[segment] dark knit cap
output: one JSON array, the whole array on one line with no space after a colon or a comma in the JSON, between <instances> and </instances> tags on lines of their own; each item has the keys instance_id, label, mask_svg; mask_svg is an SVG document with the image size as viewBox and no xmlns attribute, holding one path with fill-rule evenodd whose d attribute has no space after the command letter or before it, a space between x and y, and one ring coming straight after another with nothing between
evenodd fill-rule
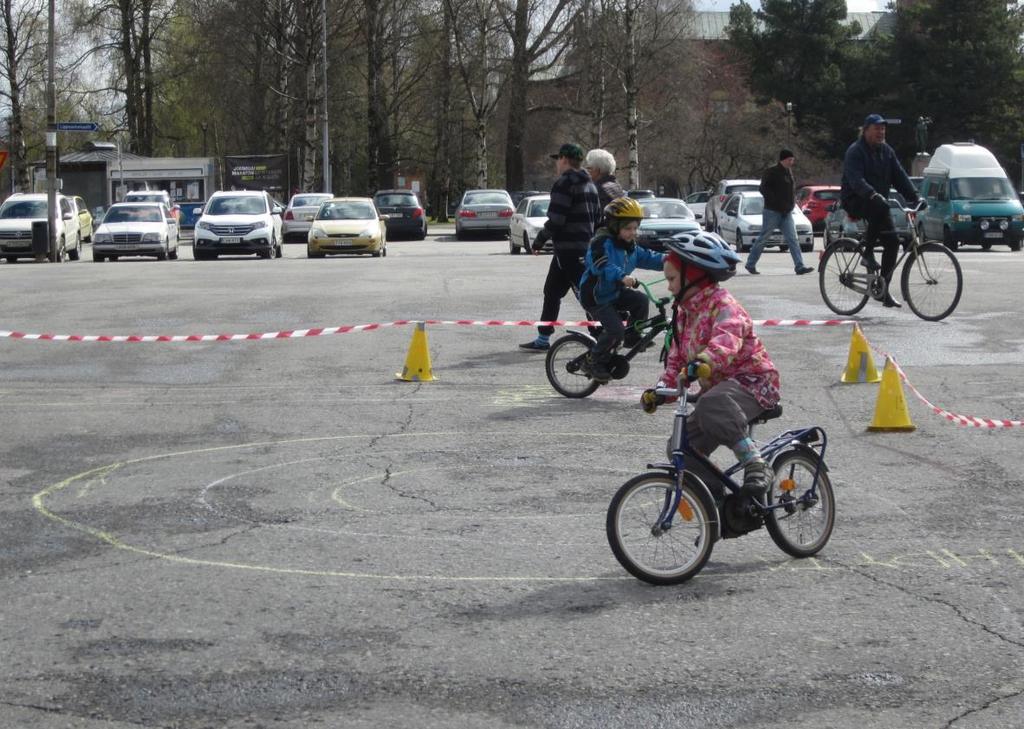
<instances>
[{"instance_id":1,"label":"dark knit cap","mask_svg":"<svg viewBox=\"0 0 1024 729\"><path fill-rule=\"evenodd\" d=\"M779 156L779 160L781 161L786 159L795 157L794 153L790 150L784 147L780 152Z\"/></svg>"}]
</instances>

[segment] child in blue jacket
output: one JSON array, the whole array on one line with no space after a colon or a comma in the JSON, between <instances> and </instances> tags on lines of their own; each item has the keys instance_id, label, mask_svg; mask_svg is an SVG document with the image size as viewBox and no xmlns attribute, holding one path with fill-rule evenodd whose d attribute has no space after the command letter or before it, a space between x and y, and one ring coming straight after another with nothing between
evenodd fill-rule
<instances>
[{"instance_id":1,"label":"child in blue jacket","mask_svg":"<svg viewBox=\"0 0 1024 729\"><path fill-rule=\"evenodd\" d=\"M613 200L605 209L606 230L601 230L591 241L585 257L586 269L580 281L581 302L591 317L601 322L603 329L592 352L591 376L599 382L608 382L611 378L609 367L612 351L625 338L627 348L637 343L627 338L621 312L628 312L629 321L634 322L648 317L649 300L645 294L635 290L638 280L630 274L638 267L653 270L662 270L664 256L636 244L635 240L640 223L644 215L642 207L635 199L623 197Z\"/></svg>"}]
</instances>

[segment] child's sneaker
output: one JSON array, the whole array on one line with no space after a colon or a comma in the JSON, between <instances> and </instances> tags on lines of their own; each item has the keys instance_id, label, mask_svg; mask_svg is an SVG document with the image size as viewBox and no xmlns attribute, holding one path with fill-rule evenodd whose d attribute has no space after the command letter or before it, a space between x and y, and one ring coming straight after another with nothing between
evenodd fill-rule
<instances>
[{"instance_id":1,"label":"child's sneaker","mask_svg":"<svg viewBox=\"0 0 1024 729\"><path fill-rule=\"evenodd\" d=\"M758 498L766 493L774 477L773 469L765 461L758 459L750 462L745 466L743 484L740 491L742 495Z\"/></svg>"}]
</instances>

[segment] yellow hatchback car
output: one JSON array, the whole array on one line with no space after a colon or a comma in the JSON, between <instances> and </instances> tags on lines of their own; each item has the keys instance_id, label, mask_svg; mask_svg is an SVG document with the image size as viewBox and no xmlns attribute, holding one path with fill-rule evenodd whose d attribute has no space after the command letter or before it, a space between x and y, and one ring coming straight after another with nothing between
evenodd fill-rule
<instances>
[{"instance_id":1,"label":"yellow hatchback car","mask_svg":"<svg viewBox=\"0 0 1024 729\"><path fill-rule=\"evenodd\" d=\"M322 203L312 222L307 239L307 257L320 258L330 254L369 254L375 257L386 256L386 216L379 213L370 197L346 197L327 200Z\"/></svg>"}]
</instances>

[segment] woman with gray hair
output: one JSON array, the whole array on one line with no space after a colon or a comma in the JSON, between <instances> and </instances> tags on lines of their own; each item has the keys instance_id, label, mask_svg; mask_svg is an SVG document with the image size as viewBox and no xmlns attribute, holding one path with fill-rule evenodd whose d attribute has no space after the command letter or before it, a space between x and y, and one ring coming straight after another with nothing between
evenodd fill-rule
<instances>
[{"instance_id":1,"label":"woman with gray hair","mask_svg":"<svg viewBox=\"0 0 1024 729\"><path fill-rule=\"evenodd\" d=\"M609 152L603 149L592 149L587 154L583 165L587 170L598 189L599 199L602 210L614 199L625 196L625 192L614 176L616 165L615 157Z\"/></svg>"}]
</instances>

